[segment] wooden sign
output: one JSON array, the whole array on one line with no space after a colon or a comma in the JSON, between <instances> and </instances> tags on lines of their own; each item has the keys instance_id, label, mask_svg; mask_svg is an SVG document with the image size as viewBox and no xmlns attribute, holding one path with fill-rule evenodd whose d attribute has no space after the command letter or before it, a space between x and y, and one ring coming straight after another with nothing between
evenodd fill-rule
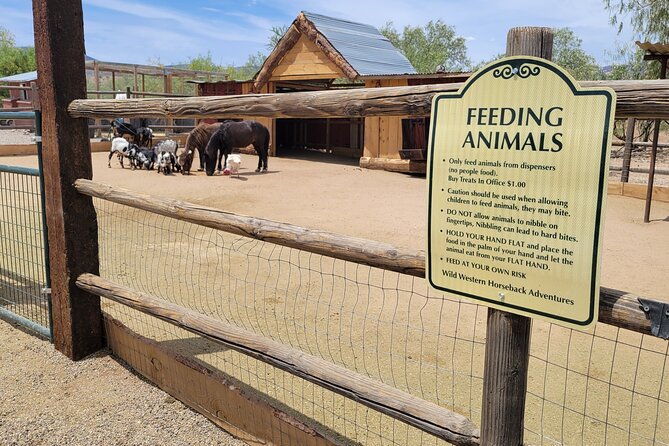
<instances>
[{"instance_id":1,"label":"wooden sign","mask_svg":"<svg viewBox=\"0 0 669 446\"><path fill-rule=\"evenodd\" d=\"M482 304L531 317L538 317L574 328L586 328L596 323L598 310L602 217L606 196L609 151L615 106L615 93L608 88L582 89L566 71L546 60L532 57L510 57L493 62L474 74L459 92L439 94L433 99L428 162L428 217L427 278L431 286L438 290L477 300Z\"/></svg>"}]
</instances>

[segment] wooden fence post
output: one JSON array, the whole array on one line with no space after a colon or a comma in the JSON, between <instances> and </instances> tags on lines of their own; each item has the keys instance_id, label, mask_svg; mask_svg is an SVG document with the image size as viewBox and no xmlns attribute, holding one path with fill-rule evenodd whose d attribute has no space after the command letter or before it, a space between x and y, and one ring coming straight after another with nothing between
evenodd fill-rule
<instances>
[{"instance_id":1,"label":"wooden fence post","mask_svg":"<svg viewBox=\"0 0 669 446\"><path fill-rule=\"evenodd\" d=\"M86 98L86 84L84 58L83 12L81 0L33 0L35 46L38 74L38 83L43 121L43 153L47 219L50 253L54 345L58 350L75 361L98 350L103 346L100 298L81 290L74 284L81 273L99 271L97 219L91 198L78 193L73 185L77 178L93 178L87 119L74 119L68 114L67 107L73 99Z\"/></svg>"},{"instance_id":2,"label":"wooden fence post","mask_svg":"<svg viewBox=\"0 0 669 446\"><path fill-rule=\"evenodd\" d=\"M625 183L628 182L631 162L631 157L633 142L636 118L627 118L626 125L625 138L625 142L622 167L621 182Z\"/></svg>"},{"instance_id":3,"label":"wooden fence post","mask_svg":"<svg viewBox=\"0 0 669 446\"><path fill-rule=\"evenodd\" d=\"M525 407L531 326L530 318L490 308L488 312L483 388L481 439L481 446L519 446L523 444ZM523 27L510 29L507 38L507 56L526 55L552 59L553 32L550 28Z\"/></svg>"}]
</instances>

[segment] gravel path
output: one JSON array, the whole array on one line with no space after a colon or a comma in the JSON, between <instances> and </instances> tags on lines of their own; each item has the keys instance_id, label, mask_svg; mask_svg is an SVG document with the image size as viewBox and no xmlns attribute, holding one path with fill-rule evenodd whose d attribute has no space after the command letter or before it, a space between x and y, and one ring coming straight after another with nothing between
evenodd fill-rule
<instances>
[{"instance_id":1,"label":"gravel path","mask_svg":"<svg viewBox=\"0 0 669 446\"><path fill-rule=\"evenodd\" d=\"M2 129L0 132L0 145L14 145L33 144L33 133L26 129L13 129L15 130Z\"/></svg>"},{"instance_id":2,"label":"gravel path","mask_svg":"<svg viewBox=\"0 0 669 446\"><path fill-rule=\"evenodd\" d=\"M73 362L55 350L49 342L27 333L0 318L0 445L11 446L66 445L70 446L115 445L203 445L242 446L247 444L235 439L200 415L130 371L105 350L79 362Z\"/></svg>"}]
</instances>

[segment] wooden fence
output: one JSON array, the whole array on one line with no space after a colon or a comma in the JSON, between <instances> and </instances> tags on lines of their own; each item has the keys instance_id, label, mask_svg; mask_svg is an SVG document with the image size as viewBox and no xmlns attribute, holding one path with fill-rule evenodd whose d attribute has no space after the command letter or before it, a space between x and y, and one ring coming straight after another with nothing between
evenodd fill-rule
<instances>
[{"instance_id":1,"label":"wooden fence","mask_svg":"<svg viewBox=\"0 0 669 446\"><path fill-rule=\"evenodd\" d=\"M120 116L201 117L263 116L268 117L323 117L401 115L419 116L428 115L434 93L460 88L458 84L224 97L109 100L85 100L86 86L84 75L82 9L80 0L34 0L35 27L43 31L35 36L40 90L44 121L45 175L51 187L47 192L47 210L51 251L54 334L55 347L73 359L79 359L101 348L103 341L99 295L115 299L263 360L324 386L458 444L479 444L478 432L467 419L442 408L437 408L345 370L321 366L305 353L290 350L226 326L128 289L123 289L99 278L98 234L96 214L91 195L238 234L408 274L424 277L423 254L403 252L394 247L256 219L249 219L171 200L163 201L91 183L92 170L86 120ZM487 353L481 444L522 444L523 404L509 404L502 398L511 388L524 399L524 371L492 366ZM669 118L669 81L617 81L581 84L612 87L618 94L616 116L661 119ZM602 288L601 321L645 333L650 333L650 324L634 296L624 292ZM488 333L498 341L510 343L525 335L524 349L529 335L512 330L507 337L500 331L501 321L489 312ZM506 376L506 391L486 392L485 388L491 377ZM528 325L529 321L511 318L521 323L508 326ZM497 351L493 360L505 360ZM494 407L495 411L486 412L486 407ZM538 35L548 38L542 29ZM516 355L513 345L508 351ZM500 345L500 351L510 346Z\"/></svg>"}]
</instances>

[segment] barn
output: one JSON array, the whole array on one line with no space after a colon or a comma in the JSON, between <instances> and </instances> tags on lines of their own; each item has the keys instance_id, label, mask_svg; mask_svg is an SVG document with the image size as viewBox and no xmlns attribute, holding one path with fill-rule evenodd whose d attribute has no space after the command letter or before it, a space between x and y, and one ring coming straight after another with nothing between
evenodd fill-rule
<instances>
[{"instance_id":1,"label":"barn","mask_svg":"<svg viewBox=\"0 0 669 446\"><path fill-rule=\"evenodd\" d=\"M253 79L246 81L198 82L198 95L223 95L257 93L279 93L354 88L368 88L462 82L467 79L470 73L418 73L403 54L373 26L302 11L287 30ZM428 123L426 118L392 117L295 119L274 119L247 116L239 118L256 119L267 125L272 134L271 155L284 157L301 156L306 152L327 157L341 156L358 159L361 167L374 168L411 173L425 173Z\"/></svg>"}]
</instances>

